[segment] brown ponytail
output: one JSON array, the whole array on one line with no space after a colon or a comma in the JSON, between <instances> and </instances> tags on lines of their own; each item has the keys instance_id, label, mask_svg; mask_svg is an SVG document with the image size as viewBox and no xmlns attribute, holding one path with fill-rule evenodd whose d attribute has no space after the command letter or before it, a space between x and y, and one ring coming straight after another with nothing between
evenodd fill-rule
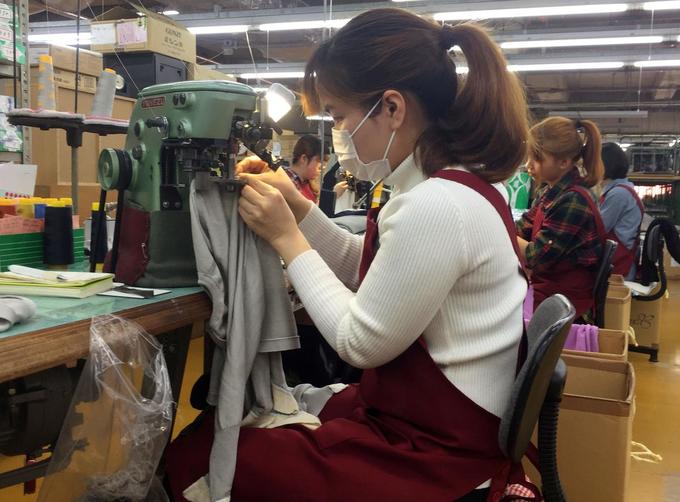
<instances>
[{"instance_id":1,"label":"brown ponytail","mask_svg":"<svg viewBox=\"0 0 680 502\"><path fill-rule=\"evenodd\" d=\"M582 160L581 166L585 172L584 183L590 187L597 185L603 178L604 168L601 157L601 149L602 141L600 131L594 122L586 120L575 121L562 117L550 117L533 126L530 131L530 156L540 161L548 154L559 160L570 159L577 165Z\"/></svg>"},{"instance_id":2,"label":"brown ponytail","mask_svg":"<svg viewBox=\"0 0 680 502\"><path fill-rule=\"evenodd\" d=\"M356 103L368 110L385 90L392 89L409 93L418 100L430 124L417 141L415 151L425 173L430 175L444 167L464 165L492 183L507 179L526 158L528 131L527 107L523 90L515 75L507 71L506 62L499 48L482 28L473 24L463 24L452 27L443 27L403 10L395 9L375 9L357 16L331 38L320 45L307 63L303 88L303 103L307 113L318 113L321 107L319 89L339 98ZM448 54L448 50L455 45L460 46L469 66L467 75L459 85L455 64Z\"/></svg>"}]
</instances>

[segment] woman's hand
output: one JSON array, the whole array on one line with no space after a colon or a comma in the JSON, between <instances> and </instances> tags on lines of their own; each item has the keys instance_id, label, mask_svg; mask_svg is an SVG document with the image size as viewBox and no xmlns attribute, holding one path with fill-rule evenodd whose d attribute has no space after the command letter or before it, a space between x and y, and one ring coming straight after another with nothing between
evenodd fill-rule
<instances>
[{"instance_id":1,"label":"woman's hand","mask_svg":"<svg viewBox=\"0 0 680 502\"><path fill-rule=\"evenodd\" d=\"M348 188L348 184L347 181L341 181L334 186L334 191L336 195L336 197L340 197L346 192Z\"/></svg>"},{"instance_id":2,"label":"woman's hand","mask_svg":"<svg viewBox=\"0 0 680 502\"><path fill-rule=\"evenodd\" d=\"M295 257L311 248L298 228L295 218L284 197L278 189L262 180L257 176L249 176L244 178L248 184L243 188L239 202L239 213L249 228L272 245L286 263L292 262Z\"/></svg>"},{"instance_id":3,"label":"woman's hand","mask_svg":"<svg viewBox=\"0 0 680 502\"><path fill-rule=\"evenodd\" d=\"M299 193L296 187L283 168L277 170L264 173L257 175L243 173L237 177L249 183L251 179L256 179L278 190L285 200L295 216L295 220L298 224L308 213L312 203Z\"/></svg>"}]
</instances>

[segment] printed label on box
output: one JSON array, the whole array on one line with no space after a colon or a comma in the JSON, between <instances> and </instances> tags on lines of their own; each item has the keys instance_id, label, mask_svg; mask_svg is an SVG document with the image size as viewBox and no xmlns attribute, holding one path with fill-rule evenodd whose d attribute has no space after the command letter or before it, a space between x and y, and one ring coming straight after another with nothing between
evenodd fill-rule
<instances>
[{"instance_id":1,"label":"printed label on box","mask_svg":"<svg viewBox=\"0 0 680 502\"><path fill-rule=\"evenodd\" d=\"M147 42L147 33L146 24L141 24L137 21L128 21L126 22L118 23L116 27L117 35L117 44L121 46L145 43Z\"/></svg>"},{"instance_id":2,"label":"printed label on box","mask_svg":"<svg viewBox=\"0 0 680 502\"><path fill-rule=\"evenodd\" d=\"M104 24L91 24L91 45L112 45L116 43L116 27L114 23L108 23Z\"/></svg>"},{"instance_id":3,"label":"printed label on box","mask_svg":"<svg viewBox=\"0 0 680 502\"><path fill-rule=\"evenodd\" d=\"M14 34L13 30L6 26L0 25L0 40L8 41L13 43L14 38Z\"/></svg>"}]
</instances>

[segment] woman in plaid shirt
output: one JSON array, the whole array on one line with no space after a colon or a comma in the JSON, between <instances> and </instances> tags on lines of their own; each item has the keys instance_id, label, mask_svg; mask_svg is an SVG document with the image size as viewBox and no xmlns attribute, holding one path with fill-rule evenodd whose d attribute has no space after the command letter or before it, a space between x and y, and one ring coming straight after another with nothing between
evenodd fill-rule
<instances>
[{"instance_id":1,"label":"woman in plaid shirt","mask_svg":"<svg viewBox=\"0 0 680 502\"><path fill-rule=\"evenodd\" d=\"M598 266L600 262L605 233L595 198L590 189L602 180L603 166L600 154L601 136L597 126L591 121L575 121L562 117L550 117L531 128L529 156L530 171L540 180L546 184L533 208L517 223L518 239L526 259L526 264L532 273L532 285L534 289L534 309L546 298L557 293L565 295L575 307L577 317L583 316L594 306L593 290Z\"/></svg>"}]
</instances>

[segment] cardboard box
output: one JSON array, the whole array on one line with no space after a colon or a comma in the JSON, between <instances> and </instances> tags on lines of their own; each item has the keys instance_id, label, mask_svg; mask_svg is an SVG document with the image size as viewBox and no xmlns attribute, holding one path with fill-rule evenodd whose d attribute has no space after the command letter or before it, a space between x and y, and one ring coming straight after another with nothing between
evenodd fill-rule
<instances>
[{"instance_id":1,"label":"cardboard box","mask_svg":"<svg viewBox=\"0 0 680 502\"><path fill-rule=\"evenodd\" d=\"M236 81L236 78L232 75L226 74L214 69L209 66L199 65L194 63L187 65L188 73L187 80L219 80Z\"/></svg>"},{"instance_id":2,"label":"cardboard box","mask_svg":"<svg viewBox=\"0 0 680 502\"><path fill-rule=\"evenodd\" d=\"M13 63L14 59L14 47L12 41L0 40L0 62L7 64L8 63ZM26 50L25 46L21 43L17 41L17 64L26 64Z\"/></svg>"},{"instance_id":3,"label":"cardboard box","mask_svg":"<svg viewBox=\"0 0 680 502\"><path fill-rule=\"evenodd\" d=\"M568 367L567 381L560 409L557 450L559 475L567 500L587 502L624 502L626 494L630 470L630 458L633 420L635 412L635 374L631 364L623 361L611 361L595 358L564 355L563 359ZM540 477L533 467L524 461L528 476L540 486Z\"/></svg>"},{"instance_id":4,"label":"cardboard box","mask_svg":"<svg viewBox=\"0 0 680 502\"><path fill-rule=\"evenodd\" d=\"M40 55L50 55L53 60L53 65L55 69L61 69L76 73L76 49L73 47L62 46L47 44L31 44L29 55L30 66L38 66ZM78 67L79 73L92 76L98 78L103 70L103 58L102 54L97 52L81 49L79 53L79 63Z\"/></svg>"},{"instance_id":5,"label":"cardboard box","mask_svg":"<svg viewBox=\"0 0 680 502\"><path fill-rule=\"evenodd\" d=\"M66 142L66 135L64 131L55 129L44 131L33 127L32 132L32 162L38 166L35 195L41 197L70 197L71 165L71 151ZM97 178L98 160L101 150L107 148L124 148L126 135L115 135L101 136L86 133L83 137L83 146L78 149L80 195L79 212L82 221L91 215L91 203L98 200L100 187ZM75 94L74 90L56 86L56 99L57 111L73 111ZM129 120L136 100L115 96L112 117ZM79 96L79 110L87 114L91 110L94 93L80 91ZM12 81L7 79L0 82L0 93L12 93ZM37 93L37 83L34 79L31 86L31 103L36 103ZM115 201L115 192L111 192L109 200Z\"/></svg>"},{"instance_id":6,"label":"cardboard box","mask_svg":"<svg viewBox=\"0 0 680 502\"><path fill-rule=\"evenodd\" d=\"M623 502L626 493L630 469L630 453L634 413L635 377L632 365L626 362L568 356L563 358L568 367L568 375L561 407L558 437L558 461L561 480L570 500L608 502Z\"/></svg>"},{"instance_id":7,"label":"cardboard box","mask_svg":"<svg viewBox=\"0 0 680 502\"><path fill-rule=\"evenodd\" d=\"M10 96L4 96L0 95L0 152L21 152L23 148L23 141L22 128L11 125L8 120L6 114L8 111L14 108L13 104L14 98Z\"/></svg>"},{"instance_id":8,"label":"cardboard box","mask_svg":"<svg viewBox=\"0 0 680 502\"><path fill-rule=\"evenodd\" d=\"M661 334L661 320L663 313L663 306L665 299L663 297L651 302L641 301L633 299L631 306L630 324L634 328L636 340L638 344L643 346L654 347L658 346Z\"/></svg>"},{"instance_id":9,"label":"cardboard box","mask_svg":"<svg viewBox=\"0 0 680 502\"><path fill-rule=\"evenodd\" d=\"M196 42L195 35L188 31L185 27L164 16L140 9L145 15L134 19L124 18L130 14L127 10L120 8L115 8L106 12L90 24L92 40L91 46L93 50L109 53L116 51L123 52L138 52L143 51L154 52L192 63L196 61Z\"/></svg>"},{"instance_id":10,"label":"cardboard box","mask_svg":"<svg viewBox=\"0 0 680 502\"><path fill-rule=\"evenodd\" d=\"M608 283L611 285L621 286L625 286L625 279L623 275L617 274L611 274Z\"/></svg>"},{"instance_id":11,"label":"cardboard box","mask_svg":"<svg viewBox=\"0 0 680 502\"><path fill-rule=\"evenodd\" d=\"M627 331L630 323L631 290L628 287L610 284L605 304L605 314L604 327L607 329L622 331Z\"/></svg>"},{"instance_id":12,"label":"cardboard box","mask_svg":"<svg viewBox=\"0 0 680 502\"><path fill-rule=\"evenodd\" d=\"M19 23L19 19L17 18L14 23L13 9L11 4L3 3L0 2L0 25L10 30L17 29L17 38L19 38L21 34Z\"/></svg>"},{"instance_id":13,"label":"cardboard box","mask_svg":"<svg viewBox=\"0 0 680 502\"><path fill-rule=\"evenodd\" d=\"M609 360L624 361L628 361L628 334L623 331L600 329L598 334L599 352L584 352L567 349L563 350L563 354L576 356L597 358Z\"/></svg>"},{"instance_id":14,"label":"cardboard box","mask_svg":"<svg viewBox=\"0 0 680 502\"><path fill-rule=\"evenodd\" d=\"M56 68L54 70L54 78L55 86L67 89L75 90L76 74L72 72ZM96 93L97 78L89 75L80 74L79 77L79 90L88 93ZM37 84L38 80L38 73L37 68L31 68L31 80ZM81 112L89 113L89 109L82 109Z\"/></svg>"}]
</instances>

